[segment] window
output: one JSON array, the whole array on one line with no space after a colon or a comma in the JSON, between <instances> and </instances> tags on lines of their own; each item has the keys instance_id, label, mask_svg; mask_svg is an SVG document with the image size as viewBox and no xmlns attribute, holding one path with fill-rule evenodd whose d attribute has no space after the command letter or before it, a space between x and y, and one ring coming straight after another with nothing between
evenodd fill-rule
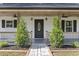
<instances>
[{"instance_id":1,"label":"window","mask_svg":"<svg viewBox=\"0 0 79 59\"><path fill-rule=\"evenodd\" d=\"M2 28L16 28L17 26L17 20L2 20Z\"/></svg>"},{"instance_id":2,"label":"window","mask_svg":"<svg viewBox=\"0 0 79 59\"><path fill-rule=\"evenodd\" d=\"M72 21L66 21L66 32L72 32Z\"/></svg>"},{"instance_id":3,"label":"window","mask_svg":"<svg viewBox=\"0 0 79 59\"><path fill-rule=\"evenodd\" d=\"M77 31L76 27L77 29L77 21L75 20L62 20L61 25L63 32L76 32Z\"/></svg>"},{"instance_id":4,"label":"window","mask_svg":"<svg viewBox=\"0 0 79 59\"><path fill-rule=\"evenodd\" d=\"M6 21L6 27L8 28L12 28L13 26L13 21Z\"/></svg>"}]
</instances>

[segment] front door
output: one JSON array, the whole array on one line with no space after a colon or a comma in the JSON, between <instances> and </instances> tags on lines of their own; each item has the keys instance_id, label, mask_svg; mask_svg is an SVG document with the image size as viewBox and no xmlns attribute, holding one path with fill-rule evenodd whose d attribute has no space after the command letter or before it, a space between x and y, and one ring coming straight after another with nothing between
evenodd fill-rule
<instances>
[{"instance_id":1,"label":"front door","mask_svg":"<svg viewBox=\"0 0 79 59\"><path fill-rule=\"evenodd\" d=\"M43 38L43 20L41 19L38 20L37 18L35 21L35 38Z\"/></svg>"}]
</instances>

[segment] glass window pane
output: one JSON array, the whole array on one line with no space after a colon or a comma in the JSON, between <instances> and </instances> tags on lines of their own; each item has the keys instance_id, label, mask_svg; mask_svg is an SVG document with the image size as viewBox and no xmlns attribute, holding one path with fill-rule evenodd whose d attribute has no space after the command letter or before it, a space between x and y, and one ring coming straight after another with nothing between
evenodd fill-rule
<instances>
[{"instance_id":1,"label":"glass window pane","mask_svg":"<svg viewBox=\"0 0 79 59\"><path fill-rule=\"evenodd\" d=\"M66 32L72 32L72 21L66 21Z\"/></svg>"},{"instance_id":2,"label":"glass window pane","mask_svg":"<svg viewBox=\"0 0 79 59\"><path fill-rule=\"evenodd\" d=\"M38 31L42 30L41 29L41 25L42 24L38 23Z\"/></svg>"},{"instance_id":3,"label":"glass window pane","mask_svg":"<svg viewBox=\"0 0 79 59\"><path fill-rule=\"evenodd\" d=\"M12 21L6 21L6 27L11 28L12 28Z\"/></svg>"}]
</instances>

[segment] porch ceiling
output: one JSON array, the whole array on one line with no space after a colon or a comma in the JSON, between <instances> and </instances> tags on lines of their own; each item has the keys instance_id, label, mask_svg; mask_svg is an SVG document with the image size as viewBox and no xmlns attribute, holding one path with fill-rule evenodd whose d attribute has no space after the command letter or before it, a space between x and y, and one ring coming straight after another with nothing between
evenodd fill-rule
<instances>
[{"instance_id":1,"label":"porch ceiling","mask_svg":"<svg viewBox=\"0 0 79 59\"><path fill-rule=\"evenodd\" d=\"M36 9L32 9L34 10L30 9L29 10L25 9L24 10L22 9L23 10L19 9L0 9L0 13L16 13L17 14L18 13L22 15L26 15L39 16L46 16L59 15L65 14L66 15L72 15L70 16L75 15L79 15L79 10L59 10L61 9L57 10L52 10L54 9L50 10L45 9L47 10L43 9L45 10L38 9L40 10Z\"/></svg>"}]
</instances>

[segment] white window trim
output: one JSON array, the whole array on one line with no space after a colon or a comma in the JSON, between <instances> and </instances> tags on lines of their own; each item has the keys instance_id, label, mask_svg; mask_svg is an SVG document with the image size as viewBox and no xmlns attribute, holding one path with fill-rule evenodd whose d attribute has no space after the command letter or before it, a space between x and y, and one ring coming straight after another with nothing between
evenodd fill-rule
<instances>
[{"instance_id":1,"label":"white window trim","mask_svg":"<svg viewBox=\"0 0 79 59\"><path fill-rule=\"evenodd\" d=\"M72 21L72 32L74 32L73 29L73 20L64 20L65 22L64 27L65 25L64 30L66 32L67 32L66 29L66 21Z\"/></svg>"}]
</instances>

